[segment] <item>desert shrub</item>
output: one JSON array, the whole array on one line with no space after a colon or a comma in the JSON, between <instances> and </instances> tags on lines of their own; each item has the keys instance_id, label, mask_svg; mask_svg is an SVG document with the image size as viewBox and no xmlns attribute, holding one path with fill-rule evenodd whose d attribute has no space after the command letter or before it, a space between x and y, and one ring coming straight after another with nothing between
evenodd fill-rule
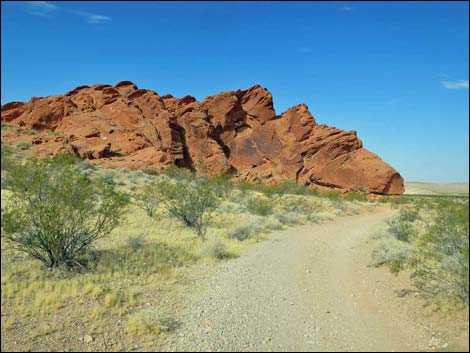
<instances>
[{"instance_id":1,"label":"desert shrub","mask_svg":"<svg viewBox=\"0 0 470 353\"><path fill-rule=\"evenodd\" d=\"M400 210L399 214L399 218L401 221L408 222L414 222L414 221L419 219L419 213L417 209L412 209L406 208L408 209L404 209Z\"/></svg>"},{"instance_id":2,"label":"desert shrub","mask_svg":"<svg viewBox=\"0 0 470 353\"><path fill-rule=\"evenodd\" d=\"M2 145L1 148L1 170L9 170L9 169L13 162L13 151L10 146Z\"/></svg>"},{"instance_id":3,"label":"desert shrub","mask_svg":"<svg viewBox=\"0 0 470 353\"><path fill-rule=\"evenodd\" d=\"M136 334L160 334L161 332L172 331L176 329L179 325L177 321L173 318L165 311L163 309L154 307L150 307L138 311L129 316L127 324L130 332Z\"/></svg>"},{"instance_id":4,"label":"desert shrub","mask_svg":"<svg viewBox=\"0 0 470 353\"><path fill-rule=\"evenodd\" d=\"M313 188L309 188L305 185L301 184L291 180L286 180L279 183L271 185L264 185L258 188L261 192L268 196L277 195L283 195L287 194L298 195L302 195L317 196L320 194L318 190Z\"/></svg>"},{"instance_id":5,"label":"desert shrub","mask_svg":"<svg viewBox=\"0 0 470 353\"><path fill-rule=\"evenodd\" d=\"M232 257L232 254L228 251L226 246L221 240L216 238L212 238L206 242L202 245L199 251L199 257L208 257L220 260L223 259Z\"/></svg>"},{"instance_id":6,"label":"desert shrub","mask_svg":"<svg viewBox=\"0 0 470 353\"><path fill-rule=\"evenodd\" d=\"M261 227L258 222L254 221L250 221L252 222L247 222L239 225L232 230L228 232L228 237L242 241L250 238L254 236L259 232L261 231Z\"/></svg>"},{"instance_id":7,"label":"desert shrub","mask_svg":"<svg viewBox=\"0 0 470 353\"><path fill-rule=\"evenodd\" d=\"M391 271L396 273L405 268L409 263L413 250L412 246L408 243L398 240L394 237L386 234L381 236L379 240L377 245L372 254L372 266L388 265Z\"/></svg>"},{"instance_id":8,"label":"desert shrub","mask_svg":"<svg viewBox=\"0 0 470 353\"><path fill-rule=\"evenodd\" d=\"M1 121L1 130L13 130L17 128L15 125L7 123L3 121Z\"/></svg>"},{"instance_id":9,"label":"desert shrub","mask_svg":"<svg viewBox=\"0 0 470 353\"><path fill-rule=\"evenodd\" d=\"M289 182L285 181L280 183L269 185L261 185L261 186L257 188L265 195L269 197L273 196L274 195L283 195L287 193L290 189L291 185Z\"/></svg>"},{"instance_id":10,"label":"desert shrub","mask_svg":"<svg viewBox=\"0 0 470 353\"><path fill-rule=\"evenodd\" d=\"M294 212L290 211L290 212L279 213L275 214L275 216L282 224L291 225L302 223L303 220L305 219L303 215L296 212Z\"/></svg>"},{"instance_id":11,"label":"desert shrub","mask_svg":"<svg viewBox=\"0 0 470 353\"><path fill-rule=\"evenodd\" d=\"M412 266L419 287L432 296L441 295L453 297L467 304L469 303L469 211L468 202L463 204L457 203L446 204L442 203L438 204L436 217L423 236L417 242L417 246Z\"/></svg>"},{"instance_id":12,"label":"desert shrub","mask_svg":"<svg viewBox=\"0 0 470 353\"><path fill-rule=\"evenodd\" d=\"M146 174L140 169L133 169L130 174L132 174L128 177L132 178L136 178L137 179L144 176Z\"/></svg>"},{"instance_id":13,"label":"desert shrub","mask_svg":"<svg viewBox=\"0 0 470 353\"><path fill-rule=\"evenodd\" d=\"M398 240L408 242L410 241L414 231L413 224L409 222L404 221L399 218L395 218L397 219L392 219L389 223L389 230L392 235Z\"/></svg>"},{"instance_id":14,"label":"desert shrub","mask_svg":"<svg viewBox=\"0 0 470 353\"><path fill-rule=\"evenodd\" d=\"M237 188L235 188L231 190L228 197L228 201L234 203L242 204L243 202L243 192Z\"/></svg>"},{"instance_id":15,"label":"desert shrub","mask_svg":"<svg viewBox=\"0 0 470 353\"><path fill-rule=\"evenodd\" d=\"M96 166L88 162L84 161L74 161L74 158L66 157L68 158L62 158L65 164L70 164L74 164L76 169L82 173L85 174L91 174L92 172L97 170Z\"/></svg>"},{"instance_id":16,"label":"desert shrub","mask_svg":"<svg viewBox=\"0 0 470 353\"><path fill-rule=\"evenodd\" d=\"M216 195L220 198L226 199L229 197L230 193L233 188L233 186L230 180L231 176L231 175L227 174L223 174L210 178L209 180L209 184L212 189Z\"/></svg>"},{"instance_id":17,"label":"desert shrub","mask_svg":"<svg viewBox=\"0 0 470 353\"><path fill-rule=\"evenodd\" d=\"M125 197L109 186L100 181L92 182L87 178L82 176L70 166L59 165L50 159L28 161L24 164L14 166L11 170L8 177L12 193L4 211L2 208L2 235L18 249L41 261L49 267L53 267L76 264L76 257L95 241L108 234L120 221L122 208L125 204Z\"/></svg>"},{"instance_id":18,"label":"desert shrub","mask_svg":"<svg viewBox=\"0 0 470 353\"><path fill-rule=\"evenodd\" d=\"M251 183L241 180L236 183L236 188L244 195L248 192L252 190L254 190L255 186Z\"/></svg>"},{"instance_id":19,"label":"desert shrub","mask_svg":"<svg viewBox=\"0 0 470 353\"><path fill-rule=\"evenodd\" d=\"M336 214L341 215L345 213L348 209L348 204L344 201L342 197L336 198L335 196L334 198L330 199L334 208L336 209Z\"/></svg>"},{"instance_id":20,"label":"desert shrub","mask_svg":"<svg viewBox=\"0 0 470 353\"><path fill-rule=\"evenodd\" d=\"M351 191L346 194L345 199L349 201L358 201L367 202L368 200L366 191Z\"/></svg>"},{"instance_id":21,"label":"desert shrub","mask_svg":"<svg viewBox=\"0 0 470 353\"><path fill-rule=\"evenodd\" d=\"M86 169L93 169L93 167L88 167L92 164L83 161L80 157L75 154L69 153L59 153L53 157L53 162L62 165L67 165L82 164L79 168Z\"/></svg>"},{"instance_id":22,"label":"desert shrub","mask_svg":"<svg viewBox=\"0 0 470 353\"><path fill-rule=\"evenodd\" d=\"M271 215L267 217L264 217L263 219L263 223L264 227L268 230L279 230L284 228L283 225L275 216Z\"/></svg>"},{"instance_id":23,"label":"desert shrub","mask_svg":"<svg viewBox=\"0 0 470 353\"><path fill-rule=\"evenodd\" d=\"M171 165L162 171L162 174L167 176L172 179L179 180L191 180L195 178L195 173L191 172L189 169L175 166Z\"/></svg>"},{"instance_id":24,"label":"desert shrub","mask_svg":"<svg viewBox=\"0 0 470 353\"><path fill-rule=\"evenodd\" d=\"M142 234L140 234L140 235L128 237L126 241L129 247L133 249L137 249L142 248L145 244L145 236Z\"/></svg>"},{"instance_id":25,"label":"desert shrub","mask_svg":"<svg viewBox=\"0 0 470 353\"><path fill-rule=\"evenodd\" d=\"M273 198L270 198L263 195L251 195L245 199L245 206L247 210L254 214L262 216L266 216L272 214L273 212L274 201Z\"/></svg>"},{"instance_id":26,"label":"desert shrub","mask_svg":"<svg viewBox=\"0 0 470 353\"><path fill-rule=\"evenodd\" d=\"M169 215L181 221L187 226L193 229L200 238L204 239L207 229L208 224L212 216L213 211L217 208L219 201L215 194L211 189L207 181L203 179L199 179L191 182L183 180L175 182L164 180L160 183L160 188L162 196L162 204Z\"/></svg>"},{"instance_id":27,"label":"desert shrub","mask_svg":"<svg viewBox=\"0 0 470 353\"><path fill-rule=\"evenodd\" d=\"M28 135L33 135L37 134L37 130L33 129L24 129L23 131Z\"/></svg>"},{"instance_id":28,"label":"desert shrub","mask_svg":"<svg viewBox=\"0 0 470 353\"><path fill-rule=\"evenodd\" d=\"M101 173L100 177L103 182L107 184L112 186L115 185L115 172L113 169L110 169L106 170L102 170Z\"/></svg>"},{"instance_id":29,"label":"desert shrub","mask_svg":"<svg viewBox=\"0 0 470 353\"><path fill-rule=\"evenodd\" d=\"M217 210L220 213L242 213L244 212L244 208L239 203L227 201L222 201L224 202L221 202Z\"/></svg>"},{"instance_id":30,"label":"desert shrub","mask_svg":"<svg viewBox=\"0 0 470 353\"><path fill-rule=\"evenodd\" d=\"M338 191L333 190L329 191L325 191L321 192L321 196L330 200L341 200L341 193Z\"/></svg>"},{"instance_id":31,"label":"desert shrub","mask_svg":"<svg viewBox=\"0 0 470 353\"><path fill-rule=\"evenodd\" d=\"M142 170L146 175L157 176L158 174L157 170L152 168L147 168Z\"/></svg>"},{"instance_id":32,"label":"desert shrub","mask_svg":"<svg viewBox=\"0 0 470 353\"><path fill-rule=\"evenodd\" d=\"M408 198L404 195L383 195L379 200L380 203L389 203L393 205L399 205L406 204L410 202L410 199Z\"/></svg>"},{"instance_id":33,"label":"desert shrub","mask_svg":"<svg viewBox=\"0 0 470 353\"><path fill-rule=\"evenodd\" d=\"M158 182L154 182L145 185L134 195L135 203L136 205L146 211L147 215L150 217L154 217L160 204L162 198L162 194L161 187Z\"/></svg>"},{"instance_id":34,"label":"desert shrub","mask_svg":"<svg viewBox=\"0 0 470 353\"><path fill-rule=\"evenodd\" d=\"M17 148L21 150L29 150L31 148L31 144L30 144L26 142L22 142L17 144Z\"/></svg>"},{"instance_id":35,"label":"desert shrub","mask_svg":"<svg viewBox=\"0 0 470 353\"><path fill-rule=\"evenodd\" d=\"M413 222L418 219L418 213L416 210L408 209L404 209L400 211L399 215L388 222L389 226L389 230L392 235L398 240L402 241L409 242L413 236L414 230Z\"/></svg>"},{"instance_id":36,"label":"desert shrub","mask_svg":"<svg viewBox=\"0 0 470 353\"><path fill-rule=\"evenodd\" d=\"M297 197L295 198L285 198L281 200L281 205L284 210L290 212L296 212L305 216L310 219L317 212L319 207L317 203L303 197Z\"/></svg>"}]
</instances>

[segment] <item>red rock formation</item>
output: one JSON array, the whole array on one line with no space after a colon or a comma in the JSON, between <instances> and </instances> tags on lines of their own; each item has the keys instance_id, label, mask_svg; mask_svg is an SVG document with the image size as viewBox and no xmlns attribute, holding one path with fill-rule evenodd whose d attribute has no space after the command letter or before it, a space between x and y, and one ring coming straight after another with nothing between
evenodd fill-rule
<instances>
[{"instance_id":1,"label":"red rock formation","mask_svg":"<svg viewBox=\"0 0 470 353\"><path fill-rule=\"evenodd\" d=\"M264 88L258 85L245 90L223 92L206 98L201 103L189 95L179 99L170 95L160 96L154 91L139 88L131 81L121 81L114 86L99 84L91 86L80 86L65 94L41 98L32 98L28 103L14 102L3 105L1 111L2 121L37 130L37 134L24 136L20 140L32 143L31 153L52 155L65 150L71 151L102 166L129 166L143 168L161 168L172 164L215 174L234 171L239 179L250 181L262 179L269 184L289 180L312 186L334 188L348 191L367 188L370 192L380 194L399 194L404 191L403 180L399 174L376 155L362 147L362 142L356 135L356 131L345 131L324 125L318 125L305 104L296 105L277 117L273 108L272 95ZM7 141L19 141L18 132L4 131L1 138ZM50 137L49 129L61 136Z\"/></svg>"}]
</instances>

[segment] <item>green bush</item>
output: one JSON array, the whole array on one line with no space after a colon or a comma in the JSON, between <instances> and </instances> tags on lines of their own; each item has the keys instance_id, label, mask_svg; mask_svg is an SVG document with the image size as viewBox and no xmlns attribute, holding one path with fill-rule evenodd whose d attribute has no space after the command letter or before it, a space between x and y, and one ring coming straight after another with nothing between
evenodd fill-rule
<instances>
[{"instance_id":1,"label":"green bush","mask_svg":"<svg viewBox=\"0 0 470 353\"><path fill-rule=\"evenodd\" d=\"M182 168L172 165L162 171L162 174L167 176L171 178L171 179L182 180L191 180L195 178L195 173L191 172L192 171L186 168Z\"/></svg>"},{"instance_id":2,"label":"green bush","mask_svg":"<svg viewBox=\"0 0 470 353\"><path fill-rule=\"evenodd\" d=\"M76 258L96 240L108 234L119 222L121 218L121 211L125 203L125 197L117 192L111 187L101 182L92 182L70 166L61 165L50 159L28 161L24 164L12 167L8 177L12 194L2 212L2 235L18 249L41 261L50 268L62 265L70 265L77 264Z\"/></svg>"},{"instance_id":3,"label":"green bush","mask_svg":"<svg viewBox=\"0 0 470 353\"><path fill-rule=\"evenodd\" d=\"M140 235L128 237L126 241L129 247L133 249L137 249L142 248L145 244L145 238L143 234L140 234Z\"/></svg>"},{"instance_id":4,"label":"green bush","mask_svg":"<svg viewBox=\"0 0 470 353\"><path fill-rule=\"evenodd\" d=\"M411 209L402 209L399 213L398 217L395 218L388 222L389 226L389 230L391 234L395 236L396 239L402 241L409 242L413 236L414 230L413 222L419 219L419 215L417 210Z\"/></svg>"},{"instance_id":5,"label":"green bush","mask_svg":"<svg viewBox=\"0 0 470 353\"><path fill-rule=\"evenodd\" d=\"M274 216L283 224L289 225L293 225L301 223L306 218L301 214L294 212L290 211L290 212L279 213Z\"/></svg>"},{"instance_id":6,"label":"green bush","mask_svg":"<svg viewBox=\"0 0 470 353\"><path fill-rule=\"evenodd\" d=\"M243 241L250 238L255 235L262 230L261 229L261 228L257 221L251 221L253 222L249 222L242 224L239 225L228 233L228 236L233 239L236 239L240 241Z\"/></svg>"},{"instance_id":7,"label":"green bush","mask_svg":"<svg viewBox=\"0 0 470 353\"><path fill-rule=\"evenodd\" d=\"M29 150L31 148L31 144L26 142L22 142L17 144L17 148L21 150Z\"/></svg>"},{"instance_id":8,"label":"green bush","mask_svg":"<svg viewBox=\"0 0 470 353\"><path fill-rule=\"evenodd\" d=\"M229 197L230 193L233 188L233 186L230 180L231 179L231 175L227 174L223 174L218 176L213 177L208 180L210 186L214 193L220 198L226 199Z\"/></svg>"},{"instance_id":9,"label":"green bush","mask_svg":"<svg viewBox=\"0 0 470 353\"><path fill-rule=\"evenodd\" d=\"M212 216L213 211L217 208L219 201L215 194L206 180L202 179L198 179L191 182L190 181L182 180L175 182L164 180L160 183L160 188L162 196L162 204L169 215L181 221L187 226L193 229L200 238L204 239L207 229L208 224Z\"/></svg>"},{"instance_id":10,"label":"green bush","mask_svg":"<svg viewBox=\"0 0 470 353\"><path fill-rule=\"evenodd\" d=\"M335 200L340 200L342 199L341 194L339 191L332 190L330 191L325 191L321 192L321 196L323 197L334 201Z\"/></svg>"},{"instance_id":11,"label":"green bush","mask_svg":"<svg viewBox=\"0 0 470 353\"><path fill-rule=\"evenodd\" d=\"M16 126L12 124L7 123L3 121L1 121L1 130L13 130L17 129L17 126Z\"/></svg>"},{"instance_id":12,"label":"green bush","mask_svg":"<svg viewBox=\"0 0 470 353\"><path fill-rule=\"evenodd\" d=\"M1 149L1 170L9 170L13 162L13 157L14 153L11 147L2 144Z\"/></svg>"},{"instance_id":13,"label":"green bush","mask_svg":"<svg viewBox=\"0 0 470 353\"><path fill-rule=\"evenodd\" d=\"M153 182L145 185L134 195L136 205L146 211L147 215L150 217L154 217L156 213L162 199L162 192L159 183Z\"/></svg>"},{"instance_id":14,"label":"green bush","mask_svg":"<svg viewBox=\"0 0 470 353\"><path fill-rule=\"evenodd\" d=\"M220 260L232 257L232 255L227 249L225 244L219 239L214 238L204 243L199 251L199 255L202 257L209 257Z\"/></svg>"},{"instance_id":15,"label":"green bush","mask_svg":"<svg viewBox=\"0 0 470 353\"><path fill-rule=\"evenodd\" d=\"M392 235L398 240L406 242L410 241L414 231L413 226L411 223L404 221L399 218L395 219L392 219L389 223L389 230Z\"/></svg>"},{"instance_id":16,"label":"green bush","mask_svg":"<svg viewBox=\"0 0 470 353\"><path fill-rule=\"evenodd\" d=\"M86 169L90 169L94 167L94 166L90 168L91 164L82 161L82 159L78 156L74 154L68 153L59 153L53 157L53 161L58 164L63 165L70 165L79 164L87 165Z\"/></svg>"},{"instance_id":17,"label":"green bush","mask_svg":"<svg viewBox=\"0 0 470 353\"><path fill-rule=\"evenodd\" d=\"M396 239L396 238L386 233L384 234L380 234L377 245L372 254L372 258L373 260L372 265L377 266L384 265L388 265L391 271L395 273L405 268L409 263L412 254L413 248L411 244Z\"/></svg>"},{"instance_id":18,"label":"green bush","mask_svg":"<svg viewBox=\"0 0 470 353\"><path fill-rule=\"evenodd\" d=\"M346 200L351 201L359 201L366 202L368 201L367 192L365 191L356 191L352 192L348 192L345 197Z\"/></svg>"},{"instance_id":19,"label":"green bush","mask_svg":"<svg viewBox=\"0 0 470 353\"><path fill-rule=\"evenodd\" d=\"M263 195L253 195L245 199L245 206L249 212L262 216L266 216L273 213L273 198L270 198Z\"/></svg>"},{"instance_id":20,"label":"green bush","mask_svg":"<svg viewBox=\"0 0 470 353\"><path fill-rule=\"evenodd\" d=\"M305 216L310 220L314 220L317 212L318 212L318 204L310 199L307 199L303 197L298 197L294 198L285 198L281 200L281 204L284 211L289 212L295 212Z\"/></svg>"},{"instance_id":21,"label":"green bush","mask_svg":"<svg viewBox=\"0 0 470 353\"><path fill-rule=\"evenodd\" d=\"M453 297L467 304L469 303L469 209L468 202L462 204L457 202L450 203L444 202L438 203L436 217L433 223L429 225L425 235L418 240L415 254L412 265L419 287L431 295L441 295Z\"/></svg>"}]
</instances>

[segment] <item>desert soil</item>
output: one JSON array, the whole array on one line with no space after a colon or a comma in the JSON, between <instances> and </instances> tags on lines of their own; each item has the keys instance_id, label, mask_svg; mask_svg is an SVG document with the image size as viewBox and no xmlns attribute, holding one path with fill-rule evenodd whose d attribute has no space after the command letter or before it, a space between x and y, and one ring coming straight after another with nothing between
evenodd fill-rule
<instances>
[{"instance_id":1,"label":"desert soil","mask_svg":"<svg viewBox=\"0 0 470 353\"><path fill-rule=\"evenodd\" d=\"M199 282L178 319L182 324L165 346L165 350L177 351L403 351L448 350L456 345L437 330L429 318L423 317L421 310L422 304L409 288L408 276L395 276L386 269L369 267L373 245L370 235L373 226L393 216L394 211L386 206L370 213L341 217L327 223L301 226L277 233L265 241L254 245L240 258L221 263L215 271Z\"/></svg>"}]
</instances>

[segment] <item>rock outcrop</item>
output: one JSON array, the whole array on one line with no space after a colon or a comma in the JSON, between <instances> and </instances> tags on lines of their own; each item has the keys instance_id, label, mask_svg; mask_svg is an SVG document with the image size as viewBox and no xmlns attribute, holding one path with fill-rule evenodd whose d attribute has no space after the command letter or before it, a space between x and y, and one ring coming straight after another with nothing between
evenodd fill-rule
<instances>
[{"instance_id":1,"label":"rock outcrop","mask_svg":"<svg viewBox=\"0 0 470 353\"><path fill-rule=\"evenodd\" d=\"M363 148L362 143L354 131L345 131L317 123L304 103L293 107L280 115L275 114L272 95L264 88L258 85L245 90L229 91L210 96L199 102L192 96L177 98L170 95L159 96L155 91L139 88L131 81L122 81L113 86L101 84L90 86L80 86L65 94L41 98L32 97L28 103L10 102L1 107L1 121L37 131L21 137L32 143L30 153L42 155L53 155L62 151L71 151L94 163L109 166L148 168L163 168L171 164L199 171L203 169L211 174L234 173L239 179L249 181L262 180L267 183L275 183L287 180L294 181L314 187L339 189L344 191L364 189L377 194L399 194L404 191L403 180L399 173L383 161L375 154ZM7 141L18 140L18 132L2 131L2 138Z\"/></svg>"}]
</instances>

